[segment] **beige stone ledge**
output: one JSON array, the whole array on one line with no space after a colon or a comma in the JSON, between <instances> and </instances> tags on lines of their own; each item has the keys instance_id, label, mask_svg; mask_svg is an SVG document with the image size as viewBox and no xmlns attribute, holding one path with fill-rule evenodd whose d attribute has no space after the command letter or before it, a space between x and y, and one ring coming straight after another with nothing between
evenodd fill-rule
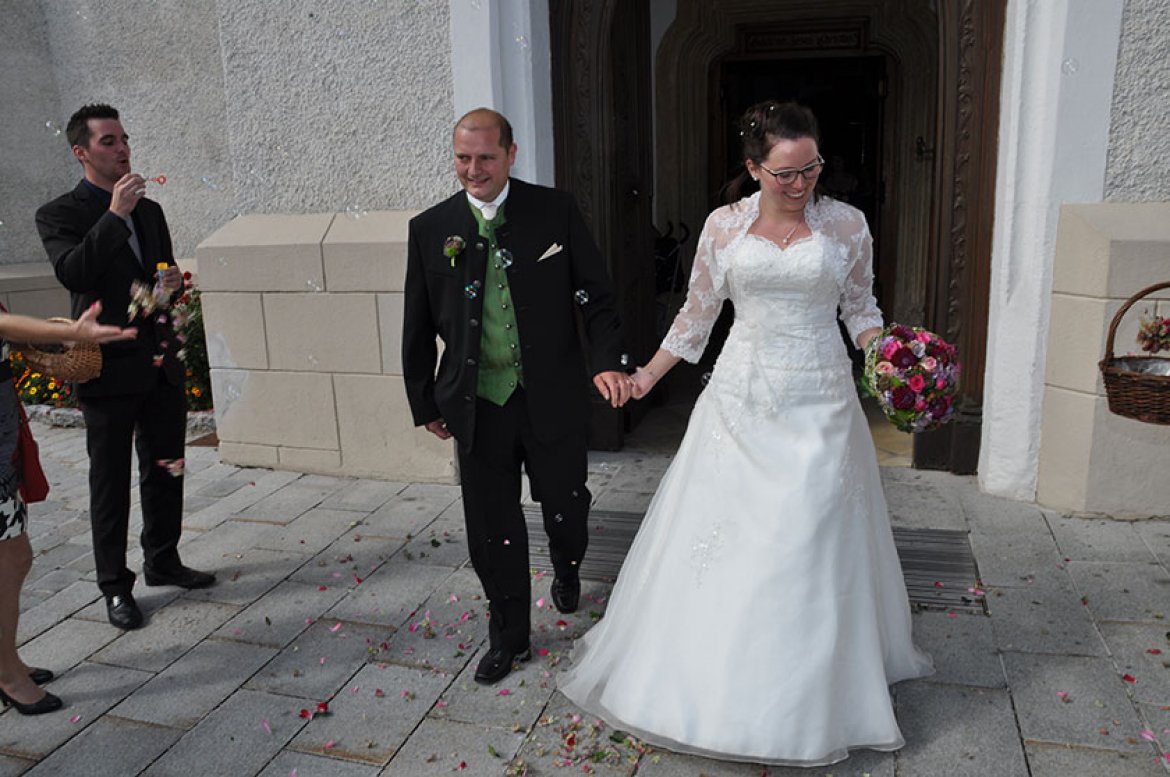
<instances>
[{"instance_id":1,"label":"beige stone ledge","mask_svg":"<svg viewBox=\"0 0 1170 777\"><path fill-rule=\"evenodd\" d=\"M1062 206L1056 244L1057 261L1053 273L1053 292L1124 300L1141 289L1158 282L1170 279L1164 253L1170 242L1170 202L1134 203L1066 204ZM1170 290L1165 290L1156 297L1170 300Z\"/></svg>"},{"instance_id":2,"label":"beige stone ledge","mask_svg":"<svg viewBox=\"0 0 1170 777\"><path fill-rule=\"evenodd\" d=\"M236 218L215 232L198 246L196 256L199 263L200 285L204 291L319 291L325 289L321 244L334 218L333 214L280 215L274 214L255 214Z\"/></svg>"},{"instance_id":3,"label":"beige stone ledge","mask_svg":"<svg viewBox=\"0 0 1170 777\"><path fill-rule=\"evenodd\" d=\"M1041 430L1041 442L1038 466L1038 482L1037 501L1051 507L1070 510L1085 510L1097 397L1090 393L1075 392L1047 385L1044 391Z\"/></svg>"},{"instance_id":4,"label":"beige stone ledge","mask_svg":"<svg viewBox=\"0 0 1170 777\"><path fill-rule=\"evenodd\" d=\"M334 220L322 244L326 290L330 292L377 292L402 291L404 284L409 220L419 211L377 211L356 218L349 215L338 215Z\"/></svg>"}]
</instances>

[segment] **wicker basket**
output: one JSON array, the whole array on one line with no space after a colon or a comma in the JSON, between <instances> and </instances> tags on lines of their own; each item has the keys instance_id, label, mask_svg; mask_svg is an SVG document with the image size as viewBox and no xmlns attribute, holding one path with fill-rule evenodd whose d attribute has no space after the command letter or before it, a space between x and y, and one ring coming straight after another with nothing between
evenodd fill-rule
<instances>
[{"instance_id":1,"label":"wicker basket","mask_svg":"<svg viewBox=\"0 0 1170 777\"><path fill-rule=\"evenodd\" d=\"M1145 288L1128 299L1113 317L1108 333L1104 358L1099 363L1104 382L1110 411L1118 415L1149 423L1170 425L1170 358L1151 356L1126 356L1115 358L1113 352L1115 334L1122 317L1138 300L1152 293L1170 287L1170 282L1162 282Z\"/></svg>"},{"instance_id":2,"label":"wicker basket","mask_svg":"<svg viewBox=\"0 0 1170 777\"><path fill-rule=\"evenodd\" d=\"M70 346L59 346L60 350L48 350L29 344L22 347L25 363L33 369L61 381L85 382L99 376L102 366L102 358L99 344L88 341L82 341ZM73 323L72 319L54 317L47 320L57 323Z\"/></svg>"}]
</instances>

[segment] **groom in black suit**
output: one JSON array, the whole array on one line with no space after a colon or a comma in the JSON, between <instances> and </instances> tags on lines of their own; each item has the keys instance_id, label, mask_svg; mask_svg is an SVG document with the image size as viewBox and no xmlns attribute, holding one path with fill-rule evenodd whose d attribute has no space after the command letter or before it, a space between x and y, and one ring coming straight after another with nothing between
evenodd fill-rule
<instances>
[{"instance_id":1,"label":"groom in black suit","mask_svg":"<svg viewBox=\"0 0 1170 777\"><path fill-rule=\"evenodd\" d=\"M144 620L131 592L136 575L125 566L129 522L131 447L137 447L143 524L144 573L147 584L200 588L213 584L215 576L183 566L177 552L183 503L182 465L186 427L185 369L177 354L181 348L169 315L156 313L130 322L127 311L133 281L151 286L157 273L174 298L183 288L182 274L174 263L170 234L160 205L146 198L146 179L130 170L129 140L113 107L101 104L84 106L71 117L66 131L73 155L82 165L85 176L73 190L42 206L36 213L37 227L58 279L71 293L73 317L77 317L97 300L102 303L100 323L139 330L135 340L101 345L103 366L99 377L79 385L77 391L85 423L89 458L90 514L98 586L105 597L109 622L122 629L137 629Z\"/></svg>"},{"instance_id":2,"label":"groom in black suit","mask_svg":"<svg viewBox=\"0 0 1170 777\"><path fill-rule=\"evenodd\" d=\"M587 479L586 437L589 414L588 378L615 408L630 399L619 323L605 265L573 198L566 193L508 178L516 153L510 123L499 113L481 107L458 120L453 135L455 169L463 190L410 220L403 337L403 372L414 421L443 440L455 436L471 560L490 602L490 650L479 663L474 679L489 684L506 677L516 660L528 660L531 592L527 534L520 503L522 464L529 477L533 498L541 503L554 571L550 597L561 612L576 611L580 593L578 567L587 546L586 519L591 500ZM582 323L589 357L583 351L577 320ZM436 336L445 344L439 360Z\"/></svg>"}]
</instances>

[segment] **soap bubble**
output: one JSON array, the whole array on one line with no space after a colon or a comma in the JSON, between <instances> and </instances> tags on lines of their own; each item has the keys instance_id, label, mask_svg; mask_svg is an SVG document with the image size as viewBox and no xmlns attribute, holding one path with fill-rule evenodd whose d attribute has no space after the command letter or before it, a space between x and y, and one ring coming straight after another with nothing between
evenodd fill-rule
<instances>
[{"instance_id":1,"label":"soap bubble","mask_svg":"<svg viewBox=\"0 0 1170 777\"><path fill-rule=\"evenodd\" d=\"M306 287L309 291L314 292L320 292L324 290L320 282L315 279L310 279L306 281Z\"/></svg>"},{"instance_id":2,"label":"soap bubble","mask_svg":"<svg viewBox=\"0 0 1170 777\"><path fill-rule=\"evenodd\" d=\"M50 120L45 122L45 128L52 133L55 138L62 135L63 131L58 123Z\"/></svg>"},{"instance_id":3,"label":"soap bubble","mask_svg":"<svg viewBox=\"0 0 1170 777\"><path fill-rule=\"evenodd\" d=\"M578 304L583 306L589 302L589 296L586 290L580 289L575 292L575 299Z\"/></svg>"},{"instance_id":4,"label":"soap bubble","mask_svg":"<svg viewBox=\"0 0 1170 777\"><path fill-rule=\"evenodd\" d=\"M1079 69L1079 61L1074 58L1068 58L1062 62L1061 69L1064 74L1069 75L1075 74Z\"/></svg>"}]
</instances>

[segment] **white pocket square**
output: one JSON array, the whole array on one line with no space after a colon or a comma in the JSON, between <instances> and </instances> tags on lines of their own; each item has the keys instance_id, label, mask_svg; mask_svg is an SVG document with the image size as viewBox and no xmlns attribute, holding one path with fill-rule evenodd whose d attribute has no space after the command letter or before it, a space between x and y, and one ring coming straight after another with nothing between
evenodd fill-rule
<instances>
[{"instance_id":1,"label":"white pocket square","mask_svg":"<svg viewBox=\"0 0 1170 777\"><path fill-rule=\"evenodd\" d=\"M559 244L554 242L537 260L538 262L550 257L562 251L564 247Z\"/></svg>"}]
</instances>

